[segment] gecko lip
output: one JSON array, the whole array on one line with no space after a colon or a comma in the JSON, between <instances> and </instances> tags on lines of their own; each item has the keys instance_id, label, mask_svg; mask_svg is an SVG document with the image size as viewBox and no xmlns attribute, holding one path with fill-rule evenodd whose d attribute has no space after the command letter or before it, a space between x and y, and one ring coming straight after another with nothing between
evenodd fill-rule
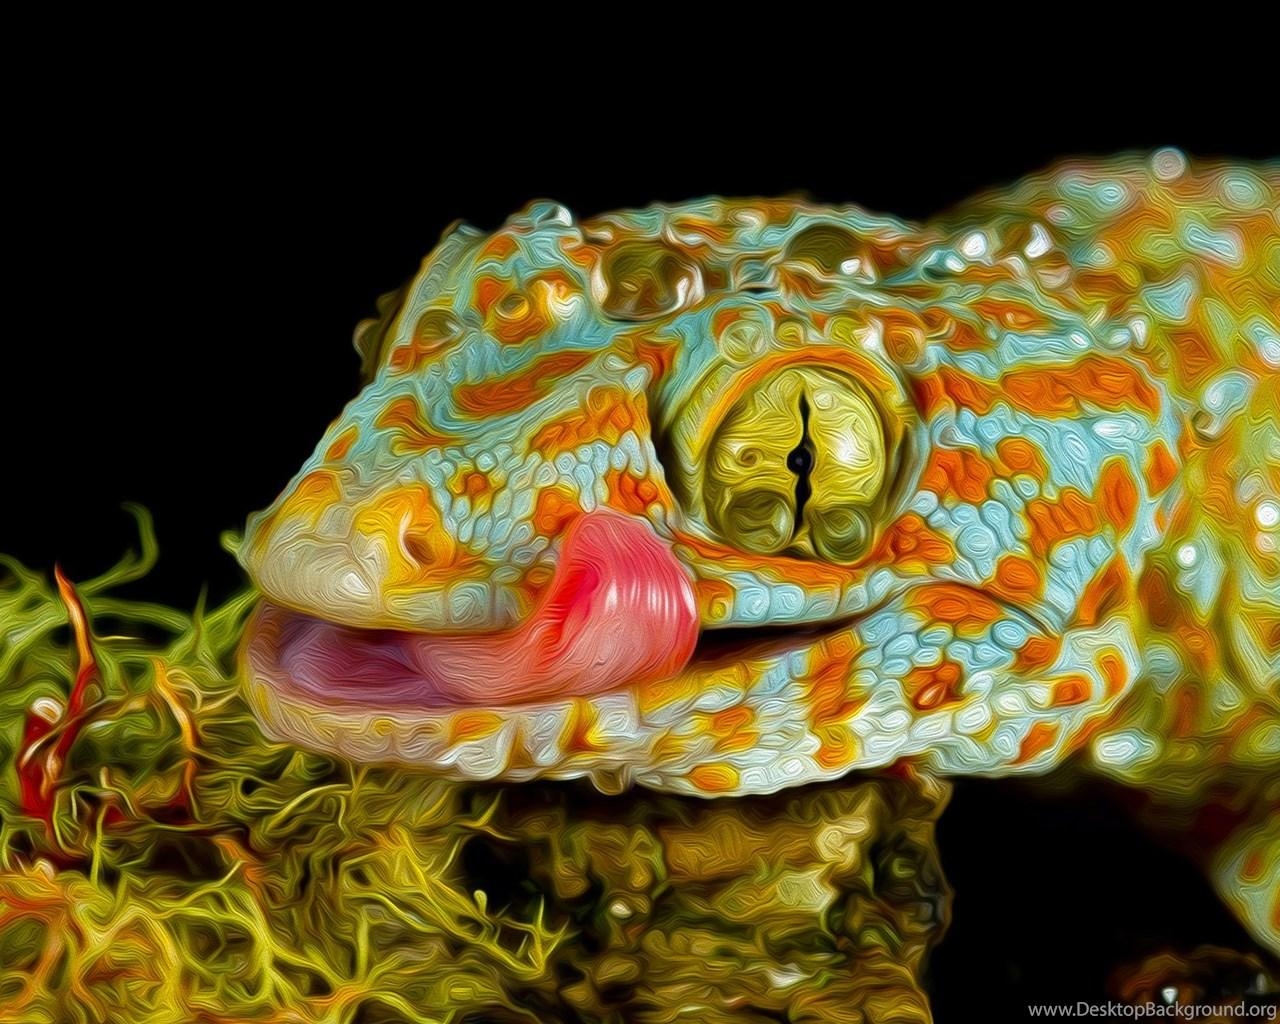
<instances>
[{"instance_id":1,"label":"gecko lip","mask_svg":"<svg viewBox=\"0 0 1280 1024\"><path fill-rule=\"evenodd\" d=\"M353 627L266 601L249 630L248 665L261 679L292 684L315 699L387 705L442 706L526 703L554 697L595 694L625 684L671 677L688 664L699 635L698 615L691 580L667 542L646 521L605 508L581 516L566 530L553 576L536 608L520 625L502 631L460 635Z\"/></svg>"},{"instance_id":2,"label":"gecko lip","mask_svg":"<svg viewBox=\"0 0 1280 1024\"><path fill-rule=\"evenodd\" d=\"M245 662L255 679L293 698L330 709L350 708L415 711L530 704L578 694L610 692L661 680L683 672L780 653L850 626L849 618L801 626L709 629L701 632L692 651L676 666L619 679L602 674L547 692L530 691L518 678L460 678L442 673L440 663L432 663L447 649L448 668L456 668L469 652L480 662L493 663L483 652L490 639L484 635L462 638L388 629L375 629L344 625L263 600L255 612L246 631Z\"/></svg>"}]
</instances>

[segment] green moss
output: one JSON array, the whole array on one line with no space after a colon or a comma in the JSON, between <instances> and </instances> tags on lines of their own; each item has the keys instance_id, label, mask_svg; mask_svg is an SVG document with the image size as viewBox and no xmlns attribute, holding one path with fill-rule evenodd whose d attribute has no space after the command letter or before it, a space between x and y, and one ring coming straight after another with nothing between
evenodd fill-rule
<instances>
[{"instance_id":1,"label":"green moss","mask_svg":"<svg viewBox=\"0 0 1280 1024\"><path fill-rule=\"evenodd\" d=\"M933 847L933 822L947 796L943 788L884 778L792 791L769 799L702 802L638 792L610 799L577 785L464 786L401 770L356 767L264 739L237 688L234 652L253 594L192 614L112 596L112 589L147 572L155 545L144 516L142 555L77 588L92 623L94 671L80 717L66 712L80 666L66 606L49 580L7 561L0 581L0 1018L36 1022L372 1022L926 1020L918 973L945 920L948 897ZM73 737L61 763L50 763L67 729Z\"/></svg>"}]
</instances>

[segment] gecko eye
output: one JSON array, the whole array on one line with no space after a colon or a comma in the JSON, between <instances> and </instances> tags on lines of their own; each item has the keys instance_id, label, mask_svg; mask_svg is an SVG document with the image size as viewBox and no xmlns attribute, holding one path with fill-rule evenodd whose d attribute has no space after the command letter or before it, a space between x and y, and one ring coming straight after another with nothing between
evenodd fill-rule
<instances>
[{"instance_id":1,"label":"gecko eye","mask_svg":"<svg viewBox=\"0 0 1280 1024\"><path fill-rule=\"evenodd\" d=\"M887 479L884 429L874 403L855 381L842 374L815 367L791 367L769 377L731 408L711 440L703 483L703 500L710 525L731 543L756 554L788 554L851 563L863 555L872 533L873 512Z\"/></svg>"}]
</instances>

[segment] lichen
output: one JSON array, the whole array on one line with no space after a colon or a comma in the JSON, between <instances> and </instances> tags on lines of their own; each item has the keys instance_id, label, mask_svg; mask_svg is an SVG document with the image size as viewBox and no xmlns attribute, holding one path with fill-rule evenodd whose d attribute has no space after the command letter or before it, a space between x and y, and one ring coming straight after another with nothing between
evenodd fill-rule
<instances>
[{"instance_id":1,"label":"lichen","mask_svg":"<svg viewBox=\"0 0 1280 1024\"><path fill-rule=\"evenodd\" d=\"M950 901L933 842L933 824L947 796L944 785L903 777L869 778L746 800L703 801L635 792L608 798L583 785L467 786L397 769L357 767L264 739L240 694L234 664L240 628L255 596L247 591L215 609L187 612L117 597L112 590L147 573L156 553L148 522L142 516L142 553L60 595L50 579L6 560L0 586L0 1017L21 1022L323 1022L333 1024L529 1022L929 1020L920 978L926 954L943 930ZM68 626L82 605L88 629Z\"/></svg>"}]
</instances>

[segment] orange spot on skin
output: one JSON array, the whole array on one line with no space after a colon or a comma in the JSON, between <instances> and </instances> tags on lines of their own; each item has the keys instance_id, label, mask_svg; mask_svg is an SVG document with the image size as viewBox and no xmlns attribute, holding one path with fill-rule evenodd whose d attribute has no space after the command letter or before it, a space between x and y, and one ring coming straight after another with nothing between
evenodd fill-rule
<instances>
[{"instance_id":1,"label":"orange spot on skin","mask_svg":"<svg viewBox=\"0 0 1280 1024\"><path fill-rule=\"evenodd\" d=\"M689 778L695 788L708 793L721 793L736 789L740 780L740 773L732 765L720 763L697 766L690 771Z\"/></svg>"},{"instance_id":2,"label":"orange spot on skin","mask_svg":"<svg viewBox=\"0 0 1280 1024\"><path fill-rule=\"evenodd\" d=\"M1073 706L1086 702L1090 695L1092 688L1088 679L1079 675L1073 675L1065 678L1055 683L1050 701L1051 705L1056 707Z\"/></svg>"},{"instance_id":3,"label":"orange spot on skin","mask_svg":"<svg viewBox=\"0 0 1280 1024\"><path fill-rule=\"evenodd\" d=\"M1126 604L1130 581L1130 574L1122 559L1117 556L1087 584L1079 602L1075 618L1077 624L1089 627L1097 625L1112 612Z\"/></svg>"},{"instance_id":4,"label":"orange spot on skin","mask_svg":"<svg viewBox=\"0 0 1280 1024\"><path fill-rule=\"evenodd\" d=\"M754 713L750 708L744 705L739 705L711 715L708 721L709 726L714 733L720 736L727 736L750 724L754 719Z\"/></svg>"},{"instance_id":5,"label":"orange spot on skin","mask_svg":"<svg viewBox=\"0 0 1280 1024\"><path fill-rule=\"evenodd\" d=\"M726 329L741 318L741 314L739 310L731 307L719 310L713 317L712 324L712 334L718 336L723 333Z\"/></svg>"},{"instance_id":6,"label":"orange spot on skin","mask_svg":"<svg viewBox=\"0 0 1280 1024\"><path fill-rule=\"evenodd\" d=\"M643 715L650 715L676 702L690 698L697 692L701 684L698 676L693 673L683 673L664 680L648 681L638 688L639 711ZM674 754L678 755L682 749L685 739L670 735L667 739ZM655 752L655 761L663 761Z\"/></svg>"},{"instance_id":7,"label":"orange spot on skin","mask_svg":"<svg viewBox=\"0 0 1280 1024\"><path fill-rule=\"evenodd\" d=\"M1118 311L1122 296L1130 296L1141 283L1141 275L1135 270L1124 268L1108 272L1077 269L1074 274L1073 283L1076 290L1095 299L1104 305L1108 317L1115 315Z\"/></svg>"},{"instance_id":8,"label":"orange spot on skin","mask_svg":"<svg viewBox=\"0 0 1280 1024\"><path fill-rule=\"evenodd\" d=\"M841 588L856 577L857 571L822 562L777 556L759 556L749 555L737 549L676 529L673 533L673 543L686 551L686 561L707 567L698 571L717 576L724 570L744 570L759 573L766 579L793 583L806 588Z\"/></svg>"},{"instance_id":9,"label":"orange spot on skin","mask_svg":"<svg viewBox=\"0 0 1280 1024\"><path fill-rule=\"evenodd\" d=\"M965 321L952 321L950 328L942 339L942 343L949 349L956 352L975 351L982 351L992 348L994 342Z\"/></svg>"},{"instance_id":10,"label":"orange spot on skin","mask_svg":"<svg viewBox=\"0 0 1280 1024\"><path fill-rule=\"evenodd\" d=\"M516 252L518 247L516 241L509 233L501 232L493 234L481 250L481 258L489 258L505 260Z\"/></svg>"},{"instance_id":11,"label":"orange spot on skin","mask_svg":"<svg viewBox=\"0 0 1280 1024\"><path fill-rule=\"evenodd\" d=\"M1122 693L1128 681L1128 674L1126 666L1120 655L1113 651L1105 651L1097 656L1097 666L1106 680L1106 698L1112 698Z\"/></svg>"},{"instance_id":12,"label":"orange spot on skin","mask_svg":"<svg viewBox=\"0 0 1280 1024\"><path fill-rule=\"evenodd\" d=\"M475 418L496 416L524 409L548 394L562 378L579 370L594 358L595 352L569 351L544 356L536 360L525 369L510 378L496 378L477 383L461 383L455 390L455 401L461 411Z\"/></svg>"},{"instance_id":13,"label":"orange spot on skin","mask_svg":"<svg viewBox=\"0 0 1280 1024\"><path fill-rule=\"evenodd\" d=\"M576 283L561 271L549 271L532 278L522 289L514 282L483 275L476 280L475 303L483 315L486 331L503 344L519 345L544 333L556 319L554 306L565 302L580 291Z\"/></svg>"},{"instance_id":14,"label":"orange spot on skin","mask_svg":"<svg viewBox=\"0 0 1280 1024\"><path fill-rule=\"evenodd\" d=\"M700 621L716 621L723 617L732 604L735 589L722 579L714 577L700 577L695 582L694 587Z\"/></svg>"},{"instance_id":15,"label":"orange spot on skin","mask_svg":"<svg viewBox=\"0 0 1280 1024\"><path fill-rule=\"evenodd\" d=\"M257 535L256 543L260 545L272 534L280 522L299 520L314 528L326 509L341 502L343 498L341 479L338 473L329 469L319 469L306 474L294 487Z\"/></svg>"},{"instance_id":16,"label":"orange spot on skin","mask_svg":"<svg viewBox=\"0 0 1280 1024\"><path fill-rule=\"evenodd\" d=\"M521 589L526 599L531 600L546 586L550 583L554 573L554 569L551 565L539 564L530 567L525 573L521 585Z\"/></svg>"},{"instance_id":17,"label":"orange spot on skin","mask_svg":"<svg viewBox=\"0 0 1280 1024\"><path fill-rule=\"evenodd\" d=\"M534 503L533 524L541 536L555 538L563 533L567 525L582 514L582 509L575 495L560 487L552 486L540 490Z\"/></svg>"},{"instance_id":18,"label":"orange spot on skin","mask_svg":"<svg viewBox=\"0 0 1280 1024\"><path fill-rule=\"evenodd\" d=\"M645 514L650 505L659 499L659 490L651 480L646 477L640 478L622 470L610 469L605 476L605 482L608 493L610 506L617 509L639 515Z\"/></svg>"},{"instance_id":19,"label":"orange spot on skin","mask_svg":"<svg viewBox=\"0 0 1280 1024\"><path fill-rule=\"evenodd\" d=\"M409 396L402 396L390 402L377 417L375 424L378 428L393 431L398 435L391 441L391 450L397 455L413 455L448 446L457 439L439 432L429 425L425 414L416 398Z\"/></svg>"},{"instance_id":20,"label":"orange spot on skin","mask_svg":"<svg viewBox=\"0 0 1280 1024\"><path fill-rule=\"evenodd\" d=\"M1194 673L1202 677L1207 677L1215 665L1220 664L1220 654L1215 636L1204 624L1193 619L1190 614L1185 614L1178 623L1174 631L1174 635Z\"/></svg>"},{"instance_id":21,"label":"orange spot on skin","mask_svg":"<svg viewBox=\"0 0 1280 1024\"><path fill-rule=\"evenodd\" d=\"M1076 488L1064 488L1057 499L1036 498L1027 503L1026 514L1030 522L1030 545L1034 554L1043 560L1055 544L1064 539L1095 534L1100 527L1097 507Z\"/></svg>"},{"instance_id":22,"label":"orange spot on skin","mask_svg":"<svg viewBox=\"0 0 1280 1024\"><path fill-rule=\"evenodd\" d=\"M1123 458L1116 457L1105 462L1100 475L1098 495L1103 517L1121 533L1128 531L1134 523L1138 504L1138 490L1132 474Z\"/></svg>"},{"instance_id":23,"label":"orange spot on skin","mask_svg":"<svg viewBox=\"0 0 1280 1024\"><path fill-rule=\"evenodd\" d=\"M1030 330L1046 328L1048 324L1041 312L1033 307L1016 300L992 296L979 299L969 304L971 309L986 320L997 324L1003 328L1018 330Z\"/></svg>"},{"instance_id":24,"label":"orange spot on skin","mask_svg":"<svg viewBox=\"0 0 1280 1024\"><path fill-rule=\"evenodd\" d=\"M777 271L778 283L789 293L798 295L807 300L816 300L830 288L829 283L823 280L817 279L803 271L798 271L784 263Z\"/></svg>"},{"instance_id":25,"label":"orange spot on skin","mask_svg":"<svg viewBox=\"0 0 1280 1024\"><path fill-rule=\"evenodd\" d=\"M1177 477L1179 467L1163 441L1157 440L1149 449L1147 462L1144 471L1145 478L1149 492L1154 496L1163 493Z\"/></svg>"},{"instance_id":26,"label":"orange spot on skin","mask_svg":"<svg viewBox=\"0 0 1280 1024\"><path fill-rule=\"evenodd\" d=\"M1190 423L1182 422L1176 442L1179 457L1183 465L1187 465L1191 460L1193 456L1201 452L1204 446L1191 428Z\"/></svg>"},{"instance_id":27,"label":"orange spot on skin","mask_svg":"<svg viewBox=\"0 0 1280 1024\"><path fill-rule=\"evenodd\" d=\"M1001 557L997 563L991 589L997 596L1016 604L1034 601L1042 595L1044 582L1038 564L1022 556L1010 554Z\"/></svg>"},{"instance_id":28,"label":"orange spot on skin","mask_svg":"<svg viewBox=\"0 0 1280 1024\"><path fill-rule=\"evenodd\" d=\"M476 304L483 315L487 316L493 306L506 291L507 287L501 279L487 275L482 275L477 279L475 287Z\"/></svg>"},{"instance_id":29,"label":"orange spot on skin","mask_svg":"<svg viewBox=\"0 0 1280 1024\"><path fill-rule=\"evenodd\" d=\"M1158 629L1166 630L1172 627L1177 617L1177 598L1165 572L1160 566L1149 565L1139 578L1137 588L1138 597L1150 623Z\"/></svg>"},{"instance_id":30,"label":"orange spot on skin","mask_svg":"<svg viewBox=\"0 0 1280 1024\"><path fill-rule=\"evenodd\" d=\"M297 503L310 510L320 510L338 502L341 497L341 486L337 474L329 470L316 470L309 473L298 482L289 500L289 504Z\"/></svg>"},{"instance_id":31,"label":"orange spot on skin","mask_svg":"<svg viewBox=\"0 0 1280 1024\"><path fill-rule=\"evenodd\" d=\"M532 449L550 459L563 452L572 452L582 445L596 441L617 445L628 430L634 429L642 434L646 427L644 415L636 408L631 396L618 387L596 387L589 392L585 405L581 405L547 422L536 431L530 443Z\"/></svg>"},{"instance_id":32,"label":"orange spot on skin","mask_svg":"<svg viewBox=\"0 0 1280 1024\"><path fill-rule=\"evenodd\" d=\"M456 497L466 496L472 500L473 506L480 505L487 505L494 491L494 486L488 475L482 471L471 469L461 469L453 474L448 484L450 492Z\"/></svg>"},{"instance_id":33,"label":"orange spot on skin","mask_svg":"<svg viewBox=\"0 0 1280 1024\"><path fill-rule=\"evenodd\" d=\"M1142 372L1132 364L1115 358L1088 354L1071 367L1013 371L1004 377L1004 388L1015 405L1027 411L1078 416L1087 403L1109 411L1124 411L1135 407L1154 414L1159 409L1159 397Z\"/></svg>"},{"instance_id":34,"label":"orange spot on skin","mask_svg":"<svg viewBox=\"0 0 1280 1024\"><path fill-rule=\"evenodd\" d=\"M960 690L963 673L960 665L944 658L937 665L913 668L903 680L903 686L917 710L928 711L951 704L958 703L963 699Z\"/></svg>"},{"instance_id":35,"label":"orange spot on skin","mask_svg":"<svg viewBox=\"0 0 1280 1024\"><path fill-rule=\"evenodd\" d=\"M984 414L1003 401L1018 410L1044 416L1080 416L1088 405L1115 412L1136 409L1155 414L1159 407L1159 395L1136 366L1117 358L1090 354L1070 366L1014 370L1005 374L999 384L982 380L962 371L946 366L915 381L916 398L927 416L949 404Z\"/></svg>"},{"instance_id":36,"label":"orange spot on skin","mask_svg":"<svg viewBox=\"0 0 1280 1024\"><path fill-rule=\"evenodd\" d=\"M991 465L976 449L935 447L931 453L921 477L920 486L936 495L940 501L949 496L974 505L980 503L988 497L990 484L995 474Z\"/></svg>"},{"instance_id":37,"label":"orange spot on skin","mask_svg":"<svg viewBox=\"0 0 1280 1024\"><path fill-rule=\"evenodd\" d=\"M915 399L923 414L928 418L950 405L986 413L1001 399L1000 390L994 385L947 366L940 366L936 372L915 378L912 384Z\"/></svg>"},{"instance_id":38,"label":"orange spot on skin","mask_svg":"<svg viewBox=\"0 0 1280 1024\"><path fill-rule=\"evenodd\" d=\"M485 738L498 731L502 724L502 717L496 713L485 711L465 711L454 714L449 725L449 744L468 742Z\"/></svg>"},{"instance_id":39,"label":"orange spot on skin","mask_svg":"<svg viewBox=\"0 0 1280 1024\"><path fill-rule=\"evenodd\" d=\"M914 265L920 254L923 243L897 237L870 235L863 238L871 264L881 278L890 277L903 270Z\"/></svg>"},{"instance_id":40,"label":"orange spot on skin","mask_svg":"<svg viewBox=\"0 0 1280 1024\"><path fill-rule=\"evenodd\" d=\"M905 324L886 324L884 331L884 343L886 352L894 362L900 365L910 365L919 360L925 349L926 343L924 332L913 325Z\"/></svg>"},{"instance_id":41,"label":"orange spot on skin","mask_svg":"<svg viewBox=\"0 0 1280 1024\"><path fill-rule=\"evenodd\" d=\"M1026 764L1051 747L1057 734L1057 726L1042 722L1036 722L1023 740L1015 764Z\"/></svg>"},{"instance_id":42,"label":"orange spot on skin","mask_svg":"<svg viewBox=\"0 0 1280 1024\"><path fill-rule=\"evenodd\" d=\"M907 512L888 527L878 543L872 556L873 563L893 565L906 573L922 573L940 565L949 564L954 558L954 550L948 541L933 530L919 514L912 512Z\"/></svg>"},{"instance_id":43,"label":"orange spot on skin","mask_svg":"<svg viewBox=\"0 0 1280 1024\"><path fill-rule=\"evenodd\" d=\"M563 737L564 751L569 754L600 752L603 748L597 728L598 714L590 700L575 699L571 703Z\"/></svg>"},{"instance_id":44,"label":"orange spot on skin","mask_svg":"<svg viewBox=\"0 0 1280 1024\"><path fill-rule=\"evenodd\" d=\"M1014 665L1015 670L1021 673L1032 673L1044 670L1057 661L1061 648L1061 639L1054 637L1030 636L1015 654Z\"/></svg>"},{"instance_id":45,"label":"orange spot on skin","mask_svg":"<svg viewBox=\"0 0 1280 1024\"><path fill-rule=\"evenodd\" d=\"M919 587L909 593L908 606L914 609L929 623L949 624L957 635L965 639L977 639L983 636L991 625L1003 617L1002 609L998 603L976 590L965 586L940 583Z\"/></svg>"},{"instance_id":46,"label":"orange spot on skin","mask_svg":"<svg viewBox=\"0 0 1280 1024\"><path fill-rule=\"evenodd\" d=\"M631 356L631 361L649 368L652 381L661 381L672 371L679 346L675 339L667 339L656 337L651 334L635 334L619 340L619 350L628 350Z\"/></svg>"},{"instance_id":47,"label":"orange spot on skin","mask_svg":"<svg viewBox=\"0 0 1280 1024\"><path fill-rule=\"evenodd\" d=\"M1170 340L1174 354L1171 365L1177 377L1185 386L1197 389L1205 383L1208 376L1220 366L1221 359L1209 341L1199 333L1185 331L1172 334Z\"/></svg>"},{"instance_id":48,"label":"orange spot on skin","mask_svg":"<svg viewBox=\"0 0 1280 1024\"><path fill-rule=\"evenodd\" d=\"M1173 700L1174 712L1171 730L1173 737L1184 738L1195 735L1199 732L1197 723L1200 698L1190 687L1182 686L1177 692Z\"/></svg>"},{"instance_id":49,"label":"orange spot on skin","mask_svg":"<svg viewBox=\"0 0 1280 1024\"><path fill-rule=\"evenodd\" d=\"M881 323L883 342L887 353L895 363L910 365L918 361L926 349L930 335L935 333L922 317L911 310L895 308L879 310L877 315Z\"/></svg>"},{"instance_id":50,"label":"orange spot on skin","mask_svg":"<svg viewBox=\"0 0 1280 1024\"><path fill-rule=\"evenodd\" d=\"M579 239L567 237L561 237L558 241L558 245L565 258L575 266L585 269L590 269L598 263L600 256L600 249L589 242L584 243Z\"/></svg>"},{"instance_id":51,"label":"orange spot on skin","mask_svg":"<svg viewBox=\"0 0 1280 1024\"><path fill-rule=\"evenodd\" d=\"M338 462L344 459L350 451L358 435L358 430L354 425L342 431L326 450L325 460L329 462Z\"/></svg>"},{"instance_id":52,"label":"orange spot on skin","mask_svg":"<svg viewBox=\"0 0 1280 1024\"><path fill-rule=\"evenodd\" d=\"M999 441L996 446L996 452L1004 475L1011 476L1023 474L1031 476L1042 483L1048 479L1048 467L1042 449L1033 443L1022 438L1008 437Z\"/></svg>"},{"instance_id":53,"label":"orange spot on skin","mask_svg":"<svg viewBox=\"0 0 1280 1024\"><path fill-rule=\"evenodd\" d=\"M1192 609L1182 600L1162 567L1150 564L1139 578L1136 589L1139 603L1152 627L1168 636L1183 655L1183 659L1194 672L1202 677L1210 671L1218 654L1216 641L1205 624L1197 619Z\"/></svg>"},{"instance_id":54,"label":"orange spot on skin","mask_svg":"<svg viewBox=\"0 0 1280 1024\"><path fill-rule=\"evenodd\" d=\"M827 726L815 730L819 743L819 747L814 756L817 763L825 770L836 770L853 763L857 754L856 736L847 729L836 726Z\"/></svg>"},{"instance_id":55,"label":"orange spot on skin","mask_svg":"<svg viewBox=\"0 0 1280 1024\"><path fill-rule=\"evenodd\" d=\"M755 719L754 711L742 704L708 716L707 721L707 731L716 738L716 750L721 753L735 753L750 749L759 742L759 731L750 727Z\"/></svg>"},{"instance_id":56,"label":"orange spot on skin","mask_svg":"<svg viewBox=\"0 0 1280 1024\"><path fill-rule=\"evenodd\" d=\"M1098 718L1093 718L1082 724L1080 728L1070 736L1067 747L1063 754L1073 754L1085 749L1094 738L1115 723L1112 717L1103 716Z\"/></svg>"},{"instance_id":57,"label":"orange spot on skin","mask_svg":"<svg viewBox=\"0 0 1280 1024\"><path fill-rule=\"evenodd\" d=\"M862 706L864 699L851 693L850 681L854 651L850 644L843 649L832 650L829 645L824 645L816 651L809 681L809 698L810 720L816 728L845 722L852 718Z\"/></svg>"},{"instance_id":58,"label":"orange spot on skin","mask_svg":"<svg viewBox=\"0 0 1280 1024\"><path fill-rule=\"evenodd\" d=\"M936 307L929 307L922 312L921 321L930 340L939 343L952 351L958 352L986 350L992 348L993 342L981 332L968 322L956 319L947 310Z\"/></svg>"}]
</instances>

